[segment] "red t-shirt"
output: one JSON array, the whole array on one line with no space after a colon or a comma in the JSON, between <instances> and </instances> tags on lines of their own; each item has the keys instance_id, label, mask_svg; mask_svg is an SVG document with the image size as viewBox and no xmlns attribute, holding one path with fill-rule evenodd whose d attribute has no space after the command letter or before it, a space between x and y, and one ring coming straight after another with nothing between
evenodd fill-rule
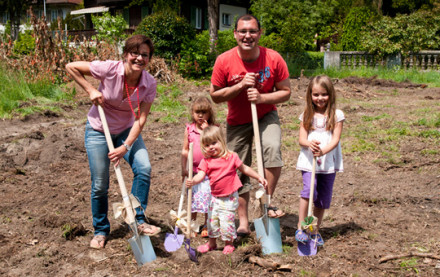
<instances>
[{"instance_id":1,"label":"red t-shirt","mask_svg":"<svg viewBox=\"0 0 440 277\"><path fill-rule=\"evenodd\" d=\"M210 183L211 190L211 194L216 197L224 197L230 195L239 189L242 185L236 171L238 167L242 166L242 162L238 156L235 152L231 152L230 154L225 157L217 158L204 158L200 163L198 169L206 173L209 179Z\"/></svg>"},{"instance_id":2,"label":"red t-shirt","mask_svg":"<svg viewBox=\"0 0 440 277\"><path fill-rule=\"evenodd\" d=\"M290 77L286 63L279 53L273 50L259 46L260 54L256 61L249 63L243 61L238 54L238 46L229 50L217 57L213 70L211 81L212 85L222 88L229 87L241 82L247 72L259 73L257 88L260 93L269 93L274 91L275 84ZM251 106L247 98L247 93L244 89L238 96L228 101L228 112L227 121L229 125L235 126L252 122ZM259 119L269 112L276 109L275 105L271 104L257 104L257 113Z\"/></svg>"}]
</instances>

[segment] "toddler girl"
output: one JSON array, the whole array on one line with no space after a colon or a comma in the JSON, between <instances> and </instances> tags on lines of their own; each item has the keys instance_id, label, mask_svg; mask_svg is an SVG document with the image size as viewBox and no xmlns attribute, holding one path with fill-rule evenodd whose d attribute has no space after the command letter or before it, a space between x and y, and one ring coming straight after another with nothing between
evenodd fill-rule
<instances>
[{"instance_id":1,"label":"toddler girl","mask_svg":"<svg viewBox=\"0 0 440 277\"><path fill-rule=\"evenodd\" d=\"M298 229L295 234L295 238L299 242L305 243L311 239L316 241L317 246L321 246L325 243L318 231L324 215L324 210L330 207L334 182L337 171L343 172L343 165L341 147L339 143L343 127L344 113L340 110L336 110L335 99L335 90L329 77L325 76L316 76L309 83L306 94L306 108L299 118L301 122L300 127L299 142L301 149L297 164L297 169L302 171L303 183L303 188L300 197ZM310 185L313 157L317 158L314 199L314 208L313 215L318 218L317 227L312 232L310 236L301 229L301 224L307 215L307 210L309 201Z\"/></svg>"},{"instance_id":2,"label":"toddler girl","mask_svg":"<svg viewBox=\"0 0 440 277\"><path fill-rule=\"evenodd\" d=\"M194 175L197 173L199 164L203 157L200 146L200 135L203 129L210 125L215 124L215 114L214 114L211 101L206 97L200 97L195 99L191 106L191 111L190 111L192 122L191 124L186 124L182 151L181 156L181 165L182 177L183 179L188 176L187 163L189 144L193 142L193 167ZM192 187L192 211L191 219L196 221L197 213L201 213L205 214L205 222L201 234L202 237L208 237L208 234L206 225L208 208L211 196L210 192L209 179L206 177L198 184Z\"/></svg>"},{"instance_id":3,"label":"toddler girl","mask_svg":"<svg viewBox=\"0 0 440 277\"><path fill-rule=\"evenodd\" d=\"M202 253L217 249L216 238L219 237L226 243L222 254L231 254L234 250L233 241L237 236L235 226L235 212L238 207L238 190L242 185L236 171L238 169L244 174L257 180L266 188L267 186L267 181L255 171L243 163L235 152L231 152L227 147L221 129L217 126L210 125L204 129L201 136L201 148L205 158L199 164L198 172L192 180L186 180L187 188L202 181L207 175L209 179L211 190L211 200L208 212L208 226L209 242L198 247L197 250Z\"/></svg>"}]
</instances>

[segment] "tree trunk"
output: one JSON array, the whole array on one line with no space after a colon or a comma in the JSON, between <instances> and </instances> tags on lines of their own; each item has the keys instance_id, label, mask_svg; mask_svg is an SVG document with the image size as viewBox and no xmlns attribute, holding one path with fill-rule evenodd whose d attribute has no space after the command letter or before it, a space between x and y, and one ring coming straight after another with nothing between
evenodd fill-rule
<instances>
[{"instance_id":1,"label":"tree trunk","mask_svg":"<svg viewBox=\"0 0 440 277\"><path fill-rule=\"evenodd\" d=\"M215 50L216 42L218 38L219 18L218 14L219 8L219 0L207 0L208 10L209 31L210 39L210 50L212 54Z\"/></svg>"}]
</instances>

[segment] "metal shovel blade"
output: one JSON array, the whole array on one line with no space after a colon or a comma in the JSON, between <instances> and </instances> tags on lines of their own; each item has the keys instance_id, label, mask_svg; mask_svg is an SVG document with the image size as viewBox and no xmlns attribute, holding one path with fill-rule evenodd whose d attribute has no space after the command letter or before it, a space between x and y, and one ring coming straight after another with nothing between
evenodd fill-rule
<instances>
[{"instance_id":1,"label":"metal shovel blade","mask_svg":"<svg viewBox=\"0 0 440 277\"><path fill-rule=\"evenodd\" d=\"M304 243L300 242L298 242L298 252L299 256L312 256L317 254L317 247L316 242L310 239L309 241Z\"/></svg>"},{"instance_id":2,"label":"metal shovel blade","mask_svg":"<svg viewBox=\"0 0 440 277\"><path fill-rule=\"evenodd\" d=\"M164 244L166 251L171 252L178 251L176 250L180 249L183 243L184 239L184 235L178 234L178 227L176 226L173 234L169 233L166 234Z\"/></svg>"},{"instance_id":3,"label":"metal shovel blade","mask_svg":"<svg viewBox=\"0 0 440 277\"><path fill-rule=\"evenodd\" d=\"M144 264L148 262L155 261L156 257L153 247L150 240L149 236L141 235L138 240L134 235L133 237L129 239L129 242L136 260L138 266L142 266ZM140 242L140 247L139 244L139 240Z\"/></svg>"},{"instance_id":4,"label":"metal shovel blade","mask_svg":"<svg viewBox=\"0 0 440 277\"><path fill-rule=\"evenodd\" d=\"M190 246L190 239L188 238L186 238L184 242L185 242L185 248L187 252L190 259L191 260L194 262L198 263L198 260L196 250Z\"/></svg>"},{"instance_id":5,"label":"metal shovel blade","mask_svg":"<svg viewBox=\"0 0 440 277\"><path fill-rule=\"evenodd\" d=\"M282 243L280 231L280 223L278 218L271 218L266 215L262 217L254 220L254 225L257 239L261 242L262 246L262 251L264 255L275 253L282 253L283 251L282 247ZM266 231L264 221L267 220L268 231Z\"/></svg>"}]
</instances>

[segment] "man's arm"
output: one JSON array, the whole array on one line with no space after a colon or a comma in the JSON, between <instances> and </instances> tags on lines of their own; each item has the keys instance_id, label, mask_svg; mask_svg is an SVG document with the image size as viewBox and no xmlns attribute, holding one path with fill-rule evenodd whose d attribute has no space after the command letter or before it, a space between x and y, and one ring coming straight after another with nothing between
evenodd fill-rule
<instances>
[{"instance_id":1,"label":"man's arm","mask_svg":"<svg viewBox=\"0 0 440 277\"><path fill-rule=\"evenodd\" d=\"M225 102L238 96L243 89L246 89L255 86L256 82L256 79L258 75L257 73L246 73L242 81L230 87L224 87L224 88L216 86L211 83L210 94L210 95L212 99L215 103L220 103Z\"/></svg>"},{"instance_id":2,"label":"man's arm","mask_svg":"<svg viewBox=\"0 0 440 277\"><path fill-rule=\"evenodd\" d=\"M276 90L273 92L260 94L257 89L252 88L248 89L248 100L257 104L277 104L288 101L290 99L291 91L290 86L290 82L289 78L285 79L285 80L275 83Z\"/></svg>"}]
</instances>

